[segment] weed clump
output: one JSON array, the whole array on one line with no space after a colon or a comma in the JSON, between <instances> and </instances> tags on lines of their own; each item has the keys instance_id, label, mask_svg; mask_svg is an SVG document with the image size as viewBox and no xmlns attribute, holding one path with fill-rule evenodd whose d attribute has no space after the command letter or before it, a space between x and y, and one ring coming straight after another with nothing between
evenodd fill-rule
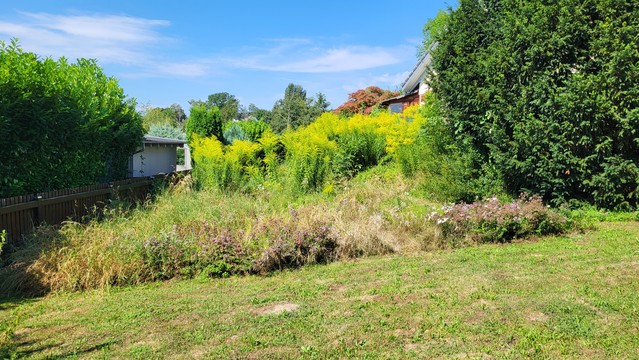
<instances>
[{"instance_id":1,"label":"weed clump","mask_svg":"<svg viewBox=\"0 0 639 360\"><path fill-rule=\"evenodd\" d=\"M253 273L263 274L277 270L300 267L309 264L316 264L332 262L336 259L338 243L336 234L328 224L317 221L307 225L301 224L294 218L285 222L279 219L272 220L259 227L251 237L258 238L268 238L268 245L253 262L252 269Z\"/></svg>"},{"instance_id":2,"label":"weed clump","mask_svg":"<svg viewBox=\"0 0 639 360\"><path fill-rule=\"evenodd\" d=\"M483 201L478 201L471 203L461 203L443 206L440 212L434 212L429 215L429 219L436 225L440 239L452 245L458 245L462 242L479 243L502 243L532 235L542 235L562 233L570 227L569 221L563 216L553 211L543 204L541 197L537 196L529 197L523 193L517 200L506 203L501 202L498 198L493 197Z\"/></svg>"}]
</instances>

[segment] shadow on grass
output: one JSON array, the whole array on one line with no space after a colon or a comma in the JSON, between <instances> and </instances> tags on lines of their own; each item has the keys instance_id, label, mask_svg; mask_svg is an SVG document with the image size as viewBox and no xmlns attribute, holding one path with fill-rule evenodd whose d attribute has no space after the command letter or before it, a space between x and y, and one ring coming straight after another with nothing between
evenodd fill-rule
<instances>
[{"instance_id":1,"label":"shadow on grass","mask_svg":"<svg viewBox=\"0 0 639 360\"><path fill-rule=\"evenodd\" d=\"M5 254L3 254L3 263L0 269L0 310L9 303L43 295L48 291L43 281L45 274L32 266L44 253L49 252L61 244L65 243L65 237L56 227L50 226L42 226L37 228L33 233L25 237L19 246L12 248Z\"/></svg>"},{"instance_id":2,"label":"shadow on grass","mask_svg":"<svg viewBox=\"0 0 639 360\"><path fill-rule=\"evenodd\" d=\"M33 341L18 342L16 345L17 347L15 353L18 358L32 357L37 356L37 357L44 356L49 359L57 359L82 357L110 346L119 342L115 340L109 340L93 345L89 345L85 348L71 350L56 354L42 354L45 352L52 351L64 345L64 343L58 343L47 345L43 345L30 349L22 351L19 349L33 345Z\"/></svg>"}]
</instances>

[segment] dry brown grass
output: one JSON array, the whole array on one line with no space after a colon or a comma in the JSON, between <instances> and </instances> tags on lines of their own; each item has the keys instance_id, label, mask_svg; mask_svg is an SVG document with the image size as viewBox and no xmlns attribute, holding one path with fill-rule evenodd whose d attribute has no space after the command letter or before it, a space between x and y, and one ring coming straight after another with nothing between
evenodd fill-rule
<instances>
[{"instance_id":1,"label":"dry brown grass","mask_svg":"<svg viewBox=\"0 0 639 360\"><path fill-rule=\"evenodd\" d=\"M168 193L161 196L153 203L125 214L113 214L104 221L87 224L68 223L63 229L43 228L30 239L24 249L13 254L13 264L3 270L2 290L38 293L63 290L103 289L116 285L132 285L154 280L154 275L144 260L145 241L178 228L187 229L194 224L206 223L231 229L237 234L251 234L252 229L279 223L275 219L295 223L295 229L312 229L319 224L329 224L337 241L336 258L346 259L363 256L397 253L407 254L442 247L435 242L434 229L424 216L428 211L429 202L413 194L420 179L405 180L393 167L381 167L372 170L351 181L335 196L315 194L300 198L283 192L278 196L268 189L262 193L248 194L223 194L205 191L197 192L190 190L190 183L179 184ZM257 246L268 246L268 242L259 240Z\"/></svg>"}]
</instances>

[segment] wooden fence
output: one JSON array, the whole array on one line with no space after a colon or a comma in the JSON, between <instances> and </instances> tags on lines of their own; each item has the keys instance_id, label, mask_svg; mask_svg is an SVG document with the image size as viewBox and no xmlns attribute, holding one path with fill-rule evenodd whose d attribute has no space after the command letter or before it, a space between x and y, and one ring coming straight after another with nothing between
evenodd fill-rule
<instances>
[{"instance_id":1,"label":"wooden fence","mask_svg":"<svg viewBox=\"0 0 639 360\"><path fill-rule=\"evenodd\" d=\"M155 177L134 178L112 182L22 196L0 199L0 231L5 230L7 234L7 243L12 244L18 244L23 235L30 233L37 226L41 224L57 225L69 220L79 221L100 213L101 209L113 199L118 199L130 201L140 201L145 200L154 182L160 180L171 177L175 174L170 174L165 176Z\"/></svg>"}]
</instances>

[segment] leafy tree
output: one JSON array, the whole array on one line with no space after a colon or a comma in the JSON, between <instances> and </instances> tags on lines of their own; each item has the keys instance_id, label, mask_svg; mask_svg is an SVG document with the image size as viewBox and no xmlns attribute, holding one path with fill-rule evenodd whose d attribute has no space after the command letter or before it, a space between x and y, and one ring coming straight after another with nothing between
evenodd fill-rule
<instances>
[{"instance_id":1,"label":"leafy tree","mask_svg":"<svg viewBox=\"0 0 639 360\"><path fill-rule=\"evenodd\" d=\"M179 104L172 104L169 108L153 107L147 105L143 106L141 111L144 128L148 130L154 126L158 126L167 125L172 127L183 128L183 125L186 118L184 111Z\"/></svg>"},{"instance_id":2,"label":"leafy tree","mask_svg":"<svg viewBox=\"0 0 639 360\"><path fill-rule=\"evenodd\" d=\"M323 113L329 110L330 104L327 100L325 95L322 93L318 93L317 98L312 101L311 104L310 114L311 122L313 121Z\"/></svg>"},{"instance_id":3,"label":"leafy tree","mask_svg":"<svg viewBox=\"0 0 639 360\"><path fill-rule=\"evenodd\" d=\"M279 133L287 129L297 128L306 117L309 103L306 96L306 92L301 85L296 85L291 83L286 87L284 98L277 101L274 106L272 111L273 113L272 125L273 130Z\"/></svg>"},{"instance_id":4,"label":"leafy tree","mask_svg":"<svg viewBox=\"0 0 639 360\"><path fill-rule=\"evenodd\" d=\"M223 140L222 127L223 123L219 109L216 107L209 107L203 104L194 103L191 107L189 117L186 124L186 136L187 140L191 145L193 138L193 134L197 134L202 137L206 137L215 136L218 140Z\"/></svg>"},{"instance_id":5,"label":"leafy tree","mask_svg":"<svg viewBox=\"0 0 639 360\"><path fill-rule=\"evenodd\" d=\"M424 37L422 43L418 48L417 57L421 58L424 54L438 38L442 36L444 32L449 21L450 13L444 10L440 10L435 17L427 21L423 28L423 33Z\"/></svg>"},{"instance_id":6,"label":"leafy tree","mask_svg":"<svg viewBox=\"0 0 639 360\"><path fill-rule=\"evenodd\" d=\"M326 98L322 93L318 93L316 101L313 97L308 98L306 92L301 85L290 84L286 87L284 98L277 101L273 107L270 125L274 131L280 133L287 129L294 129L300 126L307 125L316 119L323 112L327 110L330 105L326 100Z\"/></svg>"},{"instance_id":7,"label":"leafy tree","mask_svg":"<svg viewBox=\"0 0 639 360\"><path fill-rule=\"evenodd\" d=\"M348 95L348 100L335 110L340 116L351 116L356 113L369 115L373 111L374 107L383 101L400 95L400 93L395 91L385 90L375 86L370 86L366 88L358 90Z\"/></svg>"},{"instance_id":8,"label":"leafy tree","mask_svg":"<svg viewBox=\"0 0 639 360\"><path fill-rule=\"evenodd\" d=\"M62 58L56 61L50 58L40 59L36 54L25 52L19 47L16 39L9 44L0 41L0 131L0 158L2 162L0 173L0 197L25 194L84 185L127 177L129 157L140 144L143 134L142 119L135 110L135 100L126 98L116 79L106 76L94 60L81 59L73 64Z\"/></svg>"},{"instance_id":9,"label":"leafy tree","mask_svg":"<svg viewBox=\"0 0 639 360\"><path fill-rule=\"evenodd\" d=\"M235 96L225 92L210 94L207 99L206 104L211 107L215 106L219 109L223 122L231 121L237 118L240 106L239 101L235 97Z\"/></svg>"},{"instance_id":10,"label":"leafy tree","mask_svg":"<svg viewBox=\"0 0 639 360\"><path fill-rule=\"evenodd\" d=\"M458 139L469 136L483 163L492 165L503 179L506 188L513 196L522 191L537 193L556 204L573 199L593 203L600 207L621 209L636 208L639 198L639 42L639 2L632 0L559 0L550 2L537 0L461 0L458 8L451 13L448 25L438 40L433 63L435 74L432 86L442 100L451 126Z\"/></svg>"},{"instance_id":11,"label":"leafy tree","mask_svg":"<svg viewBox=\"0 0 639 360\"><path fill-rule=\"evenodd\" d=\"M185 120L186 122L187 117L181 105L174 103L169 108L172 112L173 118L175 123L180 125L182 129L184 125Z\"/></svg>"},{"instance_id":12,"label":"leafy tree","mask_svg":"<svg viewBox=\"0 0 639 360\"><path fill-rule=\"evenodd\" d=\"M152 107L149 105L144 105L141 112L143 123L144 128L148 130L152 127L158 125L168 125L173 123L173 117L171 113L167 113L163 108L156 107Z\"/></svg>"},{"instance_id":13,"label":"leafy tree","mask_svg":"<svg viewBox=\"0 0 639 360\"><path fill-rule=\"evenodd\" d=\"M262 121L266 123L272 123L272 112L268 110L259 108L255 105L254 104L250 104L248 108L248 112L250 116L252 116L255 120Z\"/></svg>"}]
</instances>

